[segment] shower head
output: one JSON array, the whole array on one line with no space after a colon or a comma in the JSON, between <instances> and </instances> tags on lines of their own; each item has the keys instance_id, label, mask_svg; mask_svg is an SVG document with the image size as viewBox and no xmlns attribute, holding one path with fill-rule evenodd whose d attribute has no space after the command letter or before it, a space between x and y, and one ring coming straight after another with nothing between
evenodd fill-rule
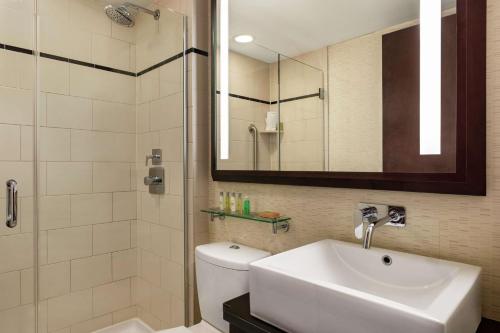
<instances>
[{"instance_id":1,"label":"shower head","mask_svg":"<svg viewBox=\"0 0 500 333\"><path fill-rule=\"evenodd\" d=\"M139 11L149 14L153 16L155 20L159 20L160 16L160 10L155 10L153 11L140 6L129 3L125 3L117 6L111 4L106 6L104 10L106 14L111 20L120 25L128 27L133 27L135 23L135 18Z\"/></svg>"}]
</instances>

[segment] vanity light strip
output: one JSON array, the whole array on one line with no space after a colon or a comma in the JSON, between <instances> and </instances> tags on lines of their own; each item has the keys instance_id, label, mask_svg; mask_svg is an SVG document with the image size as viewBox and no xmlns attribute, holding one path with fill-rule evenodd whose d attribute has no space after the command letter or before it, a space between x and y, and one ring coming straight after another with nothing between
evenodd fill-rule
<instances>
[{"instance_id":1,"label":"vanity light strip","mask_svg":"<svg viewBox=\"0 0 500 333\"><path fill-rule=\"evenodd\" d=\"M129 76L136 77L140 76L148 72L158 68L183 56L183 52L182 52L167 59L140 72L136 73L100 65L60 56L42 52L40 52L40 57L58 61L67 62L73 64L101 70L115 73ZM0 43L0 49L3 49L24 54L35 55L35 52L32 50L14 46L6 44ZM208 52L195 48L191 48L186 50L186 54L194 53L199 55L208 56Z\"/></svg>"}]
</instances>

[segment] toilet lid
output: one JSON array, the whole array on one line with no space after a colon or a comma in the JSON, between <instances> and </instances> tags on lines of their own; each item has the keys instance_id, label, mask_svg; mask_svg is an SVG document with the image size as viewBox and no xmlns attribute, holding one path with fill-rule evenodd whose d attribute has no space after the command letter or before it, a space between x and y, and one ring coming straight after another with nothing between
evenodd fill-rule
<instances>
[{"instance_id":1,"label":"toilet lid","mask_svg":"<svg viewBox=\"0 0 500 333\"><path fill-rule=\"evenodd\" d=\"M249 271L249 264L257 260L267 257L272 254L268 252L242 245L229 242L222 242L220 243L211 243L197 246L195 250L195 254L197 258L214 265L229 269L244 271Z\"/></svg>"}]
</instances>

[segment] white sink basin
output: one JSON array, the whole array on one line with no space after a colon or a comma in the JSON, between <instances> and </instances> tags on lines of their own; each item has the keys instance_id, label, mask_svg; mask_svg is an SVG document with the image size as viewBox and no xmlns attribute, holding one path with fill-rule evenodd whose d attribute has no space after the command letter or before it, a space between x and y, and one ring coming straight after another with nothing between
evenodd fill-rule
<instances>
[{"instance_id":1,"label":"white sink basin","mask_svg":"<svg viewBox=\"0 0 500 333\"><path fill-rule=\"evenodd\" d=\"M250 265L250 302L252 315L288 332L365 333L475 333L481 319L481 302L479 280L481 268L469 265L376 248L365 250L360 245L331 240L324 240L257 261ZM390 256L393 264L387 265L383 260L384 256Z\"/></svg>"}]
</instances>

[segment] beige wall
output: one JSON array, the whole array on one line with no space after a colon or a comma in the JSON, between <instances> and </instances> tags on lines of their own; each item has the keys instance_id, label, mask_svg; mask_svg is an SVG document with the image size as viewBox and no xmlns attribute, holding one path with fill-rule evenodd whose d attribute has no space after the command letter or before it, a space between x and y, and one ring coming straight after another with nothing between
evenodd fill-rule
<instances>
[{"instance_id":1,"label":"beige wall","mask_svg":"<svg viewBox=\"0 0 500 333\"><path fill-rule=\"evenodd\" d=\"M328 47L329 66L330 110L329 126L330 152L330 171L363 172L382 172L382 160L382 94L382 34L375 33L369 35L333 45Z\"/></svg>"},{"instance_id":2,"label":"beige wall","mask_svg":"<svg viewBox=\"0 0 500 333\"><path fill-rule=\"evenodd\" d=\"M210 241L229 240L271 251L275 253L325 238L341 239L354 242L352 216L357 202L367 202L397 204L406 206L408 215L408 225L406 229L380 228L374 236L375 245L388 248L478 265L483 268L483 315L489 318L500 320L500 227L496 219L500 212L500 161L497 157L500 137L500 81L499 77L500 63L498 56L500 49L500 4L495 1L489 0L488 5L487 108L488 130L488 197L477 197L343 189L210 182L210 204L216 205L218 192L222 190L247 193L253 201L253 206L258 210L276 210L293 217L290 231L285 234L272 235L269 225L230 219L223 221L216 220L210 224Z\"/></svg>"}]
</instances>

